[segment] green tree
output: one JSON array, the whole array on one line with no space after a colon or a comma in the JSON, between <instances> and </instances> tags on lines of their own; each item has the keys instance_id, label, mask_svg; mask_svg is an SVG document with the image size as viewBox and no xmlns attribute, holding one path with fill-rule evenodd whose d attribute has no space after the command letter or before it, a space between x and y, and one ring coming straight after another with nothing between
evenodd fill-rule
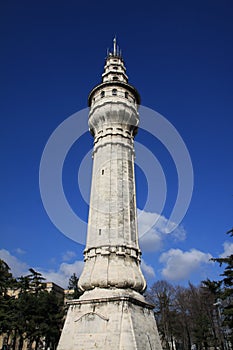
<instances>
[{"instance_id":1,"label":"green tree","mask_svg":"<svg viewBox=\"0 0 233 350\"><path fill-rule=\"evenodd\" d=\"M203 289L201 286L196 287L190 283L189 285L190 295L190 312L192 324L192 340L196 345L198 349L207 349L212 346L214 341L213 337L212 326L212 318L211 320L212 313L208 310L213 309L213 303L211 299Z\"/></svg>"},{"instance_id":2,"label":"green tree","mask_svg":"<svg viewBox=\"0 0 233 350\"><path fill-rule=\"evenodd\" d=\"M21 350L25 339L29 339L29 347L35 340L37 346L41 337L40 330L38 324L40 319L39 306L38 299L40 292L44 291L45 286L43 285L44 279L40 273L35 271L35 270L31 268L29 269L30 275L22 276L17 279L18 284L17 284L19 292L14 304L14 318L13 341L13 348L15 348L18 343L18 350Z\"/></svg>"},{"instance_id":3,"label":"green tree","mask_svg":"<svg viewBox=\"0 0 233 350\"><path fill-rule=\"evenodd\" d=\"M54 292L49 293L45 288L44 277L38 272L31 268L29 275L19 278L20 293L18 299L18 313L19 325L17 329L17 336L19 336L21 340L28 339L29 343L29 350L34 342L35 344L35 349L38 349L43 341L46 347L55 348L58 342L63 318L63 300L59 299ZM19 348L18 350L21 350L23 341L20 341Z\"/></svg>"},{"instance_id":4,"label":"green tree","mask_svg":"<svg viewBox=\"0 0 233 350\"><path fill-rule=\"evenodd\" d=\"M220 303L220 312L222 312L223 321L223 325L225 328L225 336L230 343L233 344L233 254L229 255L230 256L219 258L213 258L212 260L219 263L220 266L225 265L224 272L220 275L223 277L221 281L223 286L220 298L221 302ZM231 236L233 236L233 228L226 233Z\"/></svg>"},{"instance_id":5,"label":"green tree","mask_svg":"<svg viewBox=\"0 0 233 350\"><path fill-rule=\"evenodd\" d=\"M71 292L72 291L74 292L69 294L69 298L76 299L77 299L84 293L78 288L78 284L79 278L75 275L77 274L73 273L70 278L68 284L68 288Z\"/></svg>"},{"instance_id":6,"label":"green tree","mask_svg":"<svg viewBox=\"0 0 233 350\"><path fill-rule=\"evenodd\" d=\"M206 313L208 316L210 324L212 337L211 341L212 343L211 345L216 349L224 349L224 336L222 330L220 317L219 319L219 304L218 306L220 295L221 297L221 281L212 281L208 279L207 279L203 281L202 280L201 290L203 297Z\"/></svg>"},{"instance_id":7,"label":"green tree","mask_svg":"<svg viewBox=\"0 0 233 350\"><path fill-rule=\"evenodd\" d=\"M36 293L36 294L42 290L46 289L45 288L45 284L43 283L45 280L45 279L42 275L42 274L36 271L32 268L31 268L28 270L32 273L31 274L27 276L29 278L30 282L30 290Z\"/></svg>"},{"instance_id":8,"label":"green tree","mask_svg":"<svg viewBox=\"0 0 233 350\"><path fill-rule=\"evenodd\" d=\"M10 273L10 268L7 264L6 262L1 259L0 260L0 296L1 296L5 297L9 288L13 288L16 282L12 275L11 271Z\"/></svg>"},{"instance_id":9,"label":"green tree","mask_svg":"<svg viewBox=\"0 0 233 350\"><path fill-rule=\"evenodd\" d=\"M173 349L176 345L176 349L191 350L194 343L197 350L210 348L217 349L222 349L222 340L218 325L216 323L216 310L215 303L220 292L221 282L213 282L207 280L200 286L195 286L190 283L188 287L184 287L178 286L174 287L165 281L157 281L147 292L146 297L148 301L155 305L155 316L162 341L164 349Z\"/></svg>"},{"instance_id":10,"label":"green tree","mask_svg":"<svg viewBox=\"0 0 233 350\"><path fill-rule=\"evenodd\" d=\"M38 349L43 341L45 347L56 348L59 338L62 324L63 316L63 302L58 298L54 292L49 293L45 290L41 290L36 293L25 293L21 295L19 299L20 311L21 320L23 320L23 325L22 329L24 337L29 340L29 350L35 341L35 349Z\"/></svg>"},{"instance_id":11,"label":"green tree","mask_svg":"<svg viewBox=\"0 0 233 350\"><path fill-rule=\"evenodd\" d=\"M22 350L25 338L28 342L28 349L30 350L34 342L36 349L39 349L42 341L44 346L52 349L56 348L59 338L64 315L63 299L58 297L54 292L49 293L45 288L44 277L38 272L33 269L29 269L30 274L21 277L16 280L11 274L9 266L2 260L0 260L0 334L4 335L5 339L5 343L9 344L9 340L11 336L11 345L13 350ZM16 289L17 293L13 294Z\"/></svg>"},{"instance_id":12,"label":"green tree","mask_svg":"<svg viewBox=\"0 0 233 350\"><path fill-rule=\"evenodd\" d=\"M63 321L64 314L63 299L57 297L56 292L49 292L45 291L40 294L38 301L38 308L40 316L39 325L40 331L44 338L45 348L56 349L59 339Z\"/></svg>"},{"instance_id":13,"label":"green tree","mask_svg":"<svg viewBox=\"0 0 233 350\"><path fill-rule=\"evenodd\" d=\"M17 282L13 277L9 267L6 262L0 259L0 334L5 335L5 342L8 343L9 337L11 333L14 328L14 310L15 300L14 296L10 296L8 292L10 288L12 290L16 289Z\"/></svg>"}]
</instances>

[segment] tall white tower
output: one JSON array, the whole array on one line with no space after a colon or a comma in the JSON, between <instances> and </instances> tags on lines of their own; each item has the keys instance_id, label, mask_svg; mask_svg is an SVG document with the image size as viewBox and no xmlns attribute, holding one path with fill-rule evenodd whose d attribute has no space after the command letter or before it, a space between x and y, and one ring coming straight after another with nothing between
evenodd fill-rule
<instances>
[{"instance_id":1,"label":"tall white tower","mask_svg":"<svg viewBox=\"0 0 233 350\"><path fill-rule=\"evenodd\" d=\"M71 301L59 344L57 350L90 350L94 349L133 350L162 350L153 313L153 307L147 303L141 293L146 289L146 283L140 268L140 251L138 241L136 202L134 165L134 138L136 134L139 122L138 107L140 103L140 97L136 89L128 83L128 79L121 53L114 38L113 49L107 56L101 83L91 90L88 100L90 109L89 116L89 129L94 138L92 182L86 248L84 252L85 266L79 280L79 287L84 293L80 299Z\"/></svg>"},{"instance_id":2,"label":"tall white tower","mask_svg":"<svg viewBox=\"0 0 233 350\"><path fill-rule=\"evenodd\" d=\"M134 166L134 136L137 130L139 119L137 110L140 99L139 95L135 88L129 85L123 60L116 45L116 39L114 39L114 46L113 53L109 53L106 62L102 76L102 83L96 86L91 92L88 100L90 108L89 119L89 127L94 139L92 184L91 191L87 240L85 252L85 267L78 284L82 290L90 290L96 287L101 288L119 288L130 289L141 292L147 287L140 269L140 251L138 243Z\"/></svg>"}]
</instances>

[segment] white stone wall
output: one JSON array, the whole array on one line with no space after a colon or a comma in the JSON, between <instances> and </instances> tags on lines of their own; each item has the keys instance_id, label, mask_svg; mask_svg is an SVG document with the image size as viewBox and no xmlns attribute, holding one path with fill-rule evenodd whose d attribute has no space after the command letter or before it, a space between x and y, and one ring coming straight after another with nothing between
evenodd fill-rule
<instances>
[{"instance_id":1,"label":"white stone wall","mask_svg":"<svg viewBox=\"0 0 233 350\"><path fill-rule=\"evenodd\" d=\"M134 102L125 98L125 89L117 87L117 94L114 98L110 95L112 92L112 88L105 88L105 95L92 105L89 116L89 126L92 131L94 139L92 181L88 225L88 230L85 254L85 264L83 272L79 280L79 287L83 290L88 290L96 287L109 288L115 287L120 288L131 288L140 292L145 289L146 284L140 268L140 258L141 254L138 242L134 162L134 133L139 121L137 107ZM101 91L97 94L101 95Z\"/></svg>"},{"instance_id":2,"label":"white stone wall","mask_svg":"<svg viewBox=\"0 0 233 350\"><path fill-rule=\"evenodd\" d=\"M60 341L57 350L94 350L98 349L127 350L162 350L161 344L152 309L149 305L136 299L124 296L120 297L98 298L98 299L74 301L70 307L68 312L66 321Z\"/></svg>"}]
</instances>

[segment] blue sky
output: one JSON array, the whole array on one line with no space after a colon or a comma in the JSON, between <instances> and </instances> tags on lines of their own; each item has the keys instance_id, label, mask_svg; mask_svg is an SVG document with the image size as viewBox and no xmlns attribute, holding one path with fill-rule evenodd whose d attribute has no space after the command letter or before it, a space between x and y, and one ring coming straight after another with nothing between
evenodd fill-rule
<instances>
[{"instance_id":1,"label":"blue sky","mask_svg":"<svg viewBox=\"0 0 233 350\"><path fill-rule=\"evenodd\" d=\"M138 89L143 105L159 113L172 123L183 139L190 154L194 173L194 187L192 199L186 215L176 231L168 235L163 228L172 211L178 190L177 173L171 156L163 144L140 129L136 140L152 152L160 163L167 180L167 196L161 219L155 228L150 226L157 214L151 207L146 213L140 227L147 225L151 227L146 240L142 241L143 259L142 267L149 284L158 279L165 279L173 283L186 284L190 281L196 284L206 278L217 279L221 270L208 259L232 253L233 245L226 233L232 226L233 190L232 186L233 170L232 158L233 142L232 134L233 122L233 73L232 69L233 53L233 7L231 1L145 1L141 3L118 1L114 3L107 2L49 1L18 1L14 0L0 4L1 52L0 58L1 70L1 222L0 257L9 263L15 275L25 274L30 266L39 270L49 279L66 286L68 277L75 271L78 275L83 267L82 258L83 246L71 240L59 231L50 220L45 210L40 196L39 183L39 167L43 150L52 132L68 117L87 107L87 97L93 86L100 82L107 48L112 46L112 39L116 33L122 51L130 83ZM76 214L83 219L87 219L88 205L80 194L77 181L77 173L82 160L92 147L92 138L87 132L70 150L64 165L63 173L64 189L68 201ZM136 165L138 209L143 210L148 194L147 175ZM87 176L83 191L87 196L89 188ZM155 186L159 186L155 178Z\"/></svg>"}]
</instances>

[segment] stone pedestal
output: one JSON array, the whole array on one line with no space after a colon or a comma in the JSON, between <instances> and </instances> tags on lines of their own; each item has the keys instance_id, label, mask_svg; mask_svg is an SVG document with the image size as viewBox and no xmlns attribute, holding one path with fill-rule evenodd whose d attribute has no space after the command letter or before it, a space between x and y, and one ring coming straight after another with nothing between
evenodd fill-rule
<instances>
[{"instance_id":1,"label":"stone pedestal","mask_svg":"<svg viewBox=\"0 0 233 350\"><path fill-rule=\"evenodd\" d=\"M144 298L139 294L135 292L123 290L106 290L97 289L84 293L81 299L70 301L68 313L57 350L94 350L98 349L105 350L162 350L156 324L153 313L153 306L145 302Z\"/></svg>"}]
</instances>

